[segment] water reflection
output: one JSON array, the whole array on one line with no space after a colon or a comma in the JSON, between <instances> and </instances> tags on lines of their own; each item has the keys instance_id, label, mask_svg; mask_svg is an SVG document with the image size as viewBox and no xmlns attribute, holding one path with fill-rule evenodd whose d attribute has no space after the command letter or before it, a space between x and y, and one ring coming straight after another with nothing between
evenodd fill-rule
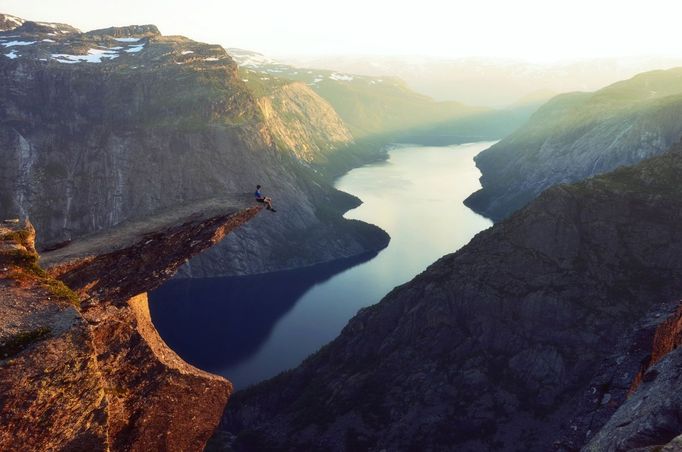
<instances>
[{"instance_id":1,"label":"water reflection","mask_svg":"<svg viewBox=\"0 0 682 452\"><path fill-rule=\"evenodd\" d=\"M345 324L359 309L376 303L394 287L408 281L440 257L461 248L478 232L490 226L491 222L465 207L462 200L480 187L473 156L493 143L474 143L447 147L402 146L390 151L388 161L355 169L337 181L337 187L362 199L363 205L347 213L347 217L378 225L390 234L390 245L371 260L340 263L260 276L179 282L174 280L150 295L152 317L161 335L176 352L189 362L203 369L226 376L240 389L295 366L306 357L337 336Z\"/></svg>"},{"instance_id":2,"label":"water reflection","mask_svg":"<svg viewBox=\"0 0 682 452\"><path fill-rule=\"evenodd\" d=\"M368 253L364 255L307 268L253 276L176 280L169 281L150 295L150 311L155 325L161 336L172 349L192 365L214 373L238 364L251 355L267 340L277 320L287 313L302 296L313 287L326 281L336 274L374 258L377 253Z\"/></svg>"}]
</instances>

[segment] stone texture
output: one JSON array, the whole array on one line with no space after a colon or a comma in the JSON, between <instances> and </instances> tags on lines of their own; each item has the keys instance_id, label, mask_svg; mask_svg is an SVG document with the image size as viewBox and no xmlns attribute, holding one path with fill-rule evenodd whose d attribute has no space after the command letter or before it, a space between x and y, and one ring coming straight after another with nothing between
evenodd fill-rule
<instances>
[{"instance_id":1,"label":"stone texture","mask_svg":"<svg viewBox=\"0 0 682 452\"><path fill-rule=\"evenodd\" d=\"M102 299L112 302L125 301L137 294L155 289L172 276L189 258L217 244L231 231L253 219L263 208L263 204L256 203L250 194L241 194L230 197L214 198L200 201L155 213L142 220L125 222L111 229L84 237L56 250L42 254L41 263L51 275L63 281L83 298Z\"/></svg>"},{"instance_id":2,"label":"stone texture","mask_svg":"<svg viewBox=\"0 0 682 452\"><path fill-rule=\"evenodd\" d=\"M152 25L111 28L84 33L58 25L29 22L10 32L0 32L0 41L25 40L35 44L7 48L17 52L14 59L0 55L0 148L4 149L0 167L0 215L30 217L38 231L38 246L42 248L106 229L128 220L142 219L158 210L231 193L252 192L259 183L275 201L279 214L259 217L183 271L184 276L257 273L317 263L377 250L387 245L388 237L376 227L343 219L340 215L360 201L337 191L286 148L278 147L256 100L239 77L236 65L221 47L163 35ZM101 63L65 61L52 55L73 55L70 60L93 52L106 52L117 58L102 58ZM122 37L136 42L121 42Z\"/></svg>"},{"instance_id":3,"label":"stone texture","mask_svg":"<svg viewBox=\"0 0 682 452\"><path fill-rule=\"evenodd\" d=\"M682 360L678 347L682 341L682 305L678 304L676 310L659 322L653 334L648 353L642 360L639 371L631 382L627 399L617 405L617 409L607 422L593 425L594 433L589 442L584 448L585 451L610 451L647 450L679 450L680 444L673 439L682 433L682 399L679 395L680 375ZM660 449L661 445L667 445L667 449Z\"/></svg>"},{"instance_id":4,"label":"stone texture","mask_svg":"<svg viewBox=\"0 0 682 452\"><path fill-rule=\"evenodd\" d=\"M104 305L85 310L84 316L90 323L99 368L109 393L108 422L108 435L112 450L129 450L142 452L152 450L200 451L215 428L232 390L231 384L221 377L206 373L187 364L167 347L154 328L149 315L146 293L129 300L125 306Z\"/></svg>"},{"instance_id":5,"label":"stone texture","mask_svg":"<svg viewBox=\"0 0 682 452\"><path fill-rule=\"evenodd\" d=\"M217 425L232 390L231 384L223 378L199 370L182 361L160 338L151 322L145 292L171 277L180 265L190 257L215 244L228 233L253 218L262 208L244 194L227 198L214 199L149 216L146 222L129 222L109 231L89 236L52 252L45 260L51 264L50 275L37 266L38 257L33 244L36 233L30 225L0 226L0 242L21 246L0 250L0 426L0 450L124 450L128 451L173 450L182 451L201 450ZM76 293L57 281L54 275L69 281Z\"/></svg>"},{"instance_id":6,"label":"stone texture","mask_svg":"<svg viewBox=\"0 0 682 452\"><path fill-rule=\"evenodd\" d=\"M679 96L682 91L682 68L663 71L653 71L613 84L593 93L571 93L557 96L540 108L525 125L476 157L476 163L482 173L481 181L482 189L470 196L465 203L471 208L495 220L503 219L535 198L548 188L560 184L576 182L598 174L606 173L624 165L630 165L664 152L682 136L682 126L677 119L682 112Z\"/></svg>"},{"instance_id":7,"label":"stone texture","mask_svg":"<svg viewBox=\"0 0 682 452\"><path fill-rule=\"evenodd\" d=\"M682 382L682 350L676 349L655 365L644 376L644 380L636 391L616 412L609 421L589 443L582 450L605 452L634 450L639 448L650 447L654 450L662 450L655 447L666 445L682 433L682 400L679 389ZM676 449L671 445L667 450L679 450L679 441Z\"/></svg>"},{"instance_id":8,"label":"stone texture","mask_svg":"<svg viewBox=\"0 0 682 452\"><path fill-rule=\"evenodd\" d=\"M410 282L393 290L378 304L361 310L349 323L339 337L295 369L235 395L225 414L222 429L235 435L235 450L322 450L551 450L565 423L573 418L600 367L618 350L630 346L633 328L654 310L678 299L682 284L679 256L682 251L682 189L678 182L682 167L682 152L679 147L670 153L583 183L550 189L527 207L479 235L457 253L442 258ZM599 387L598 403L608 406L615 396Z\"/></svg>"},{"instance_id":9,"label":"stone texture","mask_svg":"<svg viewBox=\"0 0 682 452\"><path fill-rule=\"evenodd\" d=\"M320 164L324 162L326 155L335 152L339 147L349 144L354 140L350 131L329 103L322 98L306 85L302 83L290 83L277 88L272 93L258 98L258 104L262 112L267 125L273 136L284 148L291 149L298 159L306 162Z\"/></svg>"},{"instance_id":10,"label":"stone texture","mask_svg":"<svg viewBox=\"0 0 682 452\"><path fill-rule=\"evenodd\" d=\"M643 375L652 363L652 353L656 350L662 352L657 340L664 331L670 331L666 326L679 320L680 301L667 303L663 302L655 305L623 335L613 347L610 353L591 373L591 379L583 388L576 400L576 408L571 416L565 419L556 435L556 439L553 445L556 450L567 451L575 451L595 436L621 406L631 395L635 387L639 385Z\"/></svg>"}]
</instances>

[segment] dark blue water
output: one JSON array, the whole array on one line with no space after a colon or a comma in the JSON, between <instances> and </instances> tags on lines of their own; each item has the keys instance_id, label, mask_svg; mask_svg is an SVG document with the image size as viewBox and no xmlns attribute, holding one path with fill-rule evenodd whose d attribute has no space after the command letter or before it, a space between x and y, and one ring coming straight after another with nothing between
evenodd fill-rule
<instances>
[{"instance_id":1,"label":"dark blue water","mask_svg":"<svg viewBox=\"0 0 682 452\"><path fill-rule=\"evenodd\" d=\"M462 247L478 232L490 226L490 221L474 213L461 203L465 198L480 187L473 157L493 143L486 142L444 147L400 146L390 151L388 161L370 165L351 171L337 182L336 187L357 196L365 203L345 216L379 225L391 235L391 243L381 253L303 269L255 276L179 281L172 281L150 294L150 309L154 323L165 341L185 360L202 369L225 376L239 389L273 376L300 363L303 359L337 336L345 324L360 308L376 303L394 287L408 281L440 257Z\"/></svg>"}]
</instances>

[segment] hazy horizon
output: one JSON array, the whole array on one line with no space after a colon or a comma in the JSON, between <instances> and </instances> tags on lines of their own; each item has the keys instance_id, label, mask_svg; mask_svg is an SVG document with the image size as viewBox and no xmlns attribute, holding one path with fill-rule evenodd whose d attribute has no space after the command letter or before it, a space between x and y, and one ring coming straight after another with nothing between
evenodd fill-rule
<instances>
[{"instance_id":1,"label":"hazy horizon","mask_svg":"<svg viewBox=\"0 0 682 452\"><path fill-rule=\"evenodd\" d=\"M676 47L674 14L666 14L652 22L641 9L607 0L599 5L590 5L584 0L548 6L534 0L522 0L511 5L495 0L485 0L474 5L442 5L434 0L406 3L398 7L383 0L363 6L359 0L350 0L342 7L324 8L309 0L295 0L285 5L268 0L257 2L233 1L228 5L217 0L196 0L189 9L183 0L151 1L137 4L129 0L93 5L83 0L58 0L45 3L34 0L0 0L0 12L30 20L67 23L85 31L101 28L139 24L155 24L164 35L183 35L196 41L218 44L227 49L241 49L266 55L265 61L273 61L309 69L329 70L358 75L399 77L413 90L437 100L451 100L482 107L505 108L532 98L534 102L543 102L555 94L574 91L593 91L643 72L682 66L682 52ZM681 9L676 6L665 8L669 1L654 0L649 11Z\"/></svg>"},{"instance_id":2,"label":"hazy horizon","mask_svg":"<svg viewBox=\"0 0 682 452\"><path fill-rule=\"evenodd\" d=\"M522 0L514 3L492 0L463 5L444 5L435 0L408 2L399 6L384 0L369 3L358 0L350 0L341 5L320 6L319 2L301 0L285 3L270 1L233 1L228 5L218 0L200 0L190 3L181 0L137 2L128 1L92 3L81 0L59 0L47 2L35 0L0 0L0 11L30 20L68 23L84 30L136 24L156 24L165 35L184 35L195 40L256 51L275 58L342 55L355 56L419 56L446 59L476 58L520 61L532 63L553 63L605 58L659 57L668 58L682 57L676 38L678 4L664 0L652 0L643 12L641 5L629 5L609 0L594 4L585 0L547 3L534 0ZM666 15L649 13L665 11Z\"/></svg>"}]
</instances>

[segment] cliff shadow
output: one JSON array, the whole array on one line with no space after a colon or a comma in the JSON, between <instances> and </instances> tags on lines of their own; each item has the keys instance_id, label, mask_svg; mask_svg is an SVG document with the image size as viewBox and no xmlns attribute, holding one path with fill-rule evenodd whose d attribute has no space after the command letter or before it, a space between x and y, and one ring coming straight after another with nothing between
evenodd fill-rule
<instances>
[{"instance_id":1,"label":"cliff shadow","mask_svg":"<svg viewBox=\"0 0 682 452\"><path fill-rule=\"evenodd\" d=\"M149 306L152 320L162 338L184 360L201 369L215 373L243 362L255 354L270 335L278 320L291 310L308 290L340 273L374 258L379 253L371 252L361 255L304 268L264 274L232 277L172 280L149 294Z\"/></svg>"}]
</instances>

